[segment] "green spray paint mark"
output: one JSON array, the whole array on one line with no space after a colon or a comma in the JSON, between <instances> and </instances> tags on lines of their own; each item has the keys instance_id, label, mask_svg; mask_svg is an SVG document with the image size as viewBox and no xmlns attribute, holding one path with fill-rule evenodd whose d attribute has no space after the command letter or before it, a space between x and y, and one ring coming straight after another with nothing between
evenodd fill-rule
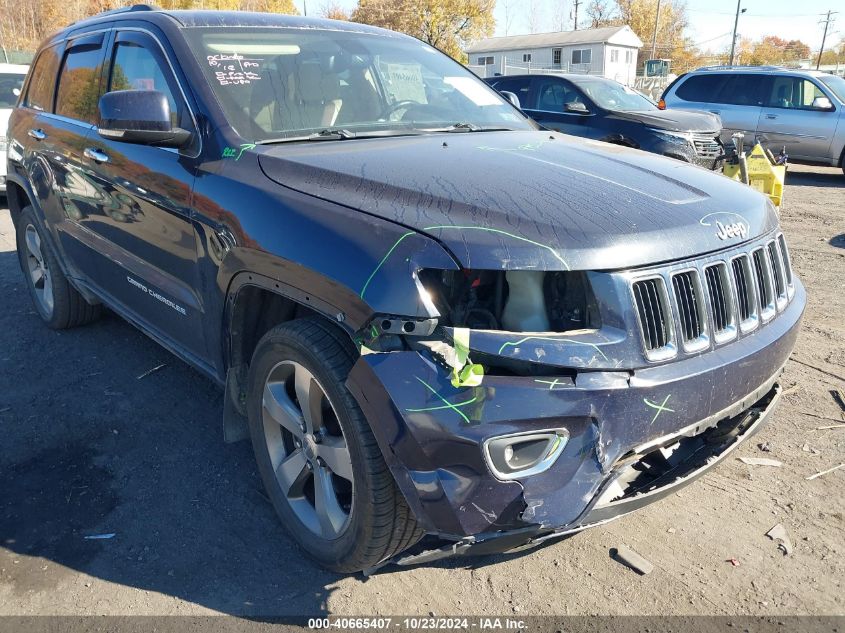
<instances>
[{"instance_id":1,"label":"green spray paint mark","mask_svg":"<svg viewBox=\"0 0 845 633\"><path fill-rule=\"evenodd\" d=\"M597 345L567 338L542 337L538 336L528 336L516 341L505 342L499 349L498 354L501 355L506 348L512 346L517 346L524 343L529 340L538 340L556 342L566 342L579 345L583 345L591 347L606 360L609 359Z\"/></svg>"},{"instance_id":2,"label":"green spray paint mark","mask_svg":"<svg viewBox=\"0 0 845 633\"><path fill-rule=\"evenodd\" d=\"M222 154L222 158L234 158L236 161L240 159L244 151L252 149L256 147L256 144L248 143L246 144L241 144L240 149L236 148L226 147L223 150Z\"/></svg>"},{"instance_id":3,"label":"green spray paint mark","mask_svg":"<svg viewBox=\"0 0 845 633\"><path fill-rule=\"evenodd\" d=\"M378 336L378 331L375 325L372 325L371 328L371 334L372 338L377 338Z\"/></svg>"},{"instance_id":4,"label":"green spray paint mark","mask_svg":"<svg viewBox=\"0 0 845 633\"><path fill-rule=\"evenodd\" d=\"M567 262L550 246L499 229L473 226L440 225L438 226L423 227L422 231L447 230L470 231L474 230L503 235L518 240L549 251L556 259L562 263L566 270L570 270ZM395 243L391 247L367 279L359 295L362 298L373 278L389 257L404 239L416 233L414 232L408 232L399 237Z\"/></svg>"},{"instance_id":5,"label":"green spray paint mark","mask_svg":"<svg viewBox=\"0 0 845 633\"><path fill-rule=\"evenodd\" d=\"M450 409L454 411L468 424L471 424L470 419L458 408L473 403L477 398L472 398L471 400L456 404L454 403L450 403L431 386L422 379L418 377L414 377L446 405L429 409L406 409L409 411L418 411L435 410Z\"/></svg>"},{"instance_id":6,"label":"green spray paint mark","mask_svg":"<svg viewBox=\"0 0 845 633\"><path fill-rule=\"evenodd\" d=\"M534 382L544 384L549 384L549 390L551 391L559 384L563 386L560 382L558 378L551 381L538 379L535 379Z\"/></svg>"},{"instance_id":7,"label":"green spray paint mark","mask_svg":"<svg viewBox=\"0 0 845 633\"><path fill-rule=\"evenodd\" d=\"M675 411L665 406L670 398L672 394L667 395L662 404L656 404L652 402L645 398L643 398L644 403L648 406L657 410L651 422L652 425L656 420L660 413L664 411L671 412L675 412Z\"/></svg>"}]
</instances>

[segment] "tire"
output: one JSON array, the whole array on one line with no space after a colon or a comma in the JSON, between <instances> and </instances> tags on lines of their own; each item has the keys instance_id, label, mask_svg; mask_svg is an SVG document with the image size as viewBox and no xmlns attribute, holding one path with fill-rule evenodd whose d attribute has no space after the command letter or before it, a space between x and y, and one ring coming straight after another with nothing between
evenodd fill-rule
<instances>
[{"instance_id":1,"label":"tire","mask_svg":"<svg viewBox=\"0 0 845 633\"><path fill-rule=\"evenodd\" d=\"M67 279L49 242L31 206L22 209L16 228L17 251L20 265L24 275L31 299L39 315L45 324L52 329L65 329L91 323L101 316L101 305L90 305Z\"/></svg>"},{"instance_id":2,"label":"tire","mask_svg":"<svg viewBox=\"0 0 845 633\"><path fill-rule=\"evenodd\" d=\"M247 407L251 437L259 471L268 495L284 526L303 550L325 568L348 574L370 568L415 544L423 535L386 465L366 418L344 383L357 355L351 341L331 324L310 318L291 321L270 330L257 344L249 370ZM303 399L309 403L307 416L298 403Z\"/></svg>"}]
</instances>

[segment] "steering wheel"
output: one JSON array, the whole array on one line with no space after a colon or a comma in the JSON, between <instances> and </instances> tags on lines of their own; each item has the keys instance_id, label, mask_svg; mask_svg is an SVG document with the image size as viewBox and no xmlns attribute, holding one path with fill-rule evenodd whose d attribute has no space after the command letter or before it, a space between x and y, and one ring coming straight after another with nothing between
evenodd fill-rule
<instances>
[{"instance_id":1,"label":"steering wheel","mask_svg":"<svg viewBox=\"0 0 845 633\"><path fill-rule=\"evenodd\" d=\"M395 113L395 112L404 108L407 109L414 106L421 105L417 102L413 100L401 100L388 106L382 111L381 118L385 119L390 120L390 116Z\"/></svg>"}]
</instances>

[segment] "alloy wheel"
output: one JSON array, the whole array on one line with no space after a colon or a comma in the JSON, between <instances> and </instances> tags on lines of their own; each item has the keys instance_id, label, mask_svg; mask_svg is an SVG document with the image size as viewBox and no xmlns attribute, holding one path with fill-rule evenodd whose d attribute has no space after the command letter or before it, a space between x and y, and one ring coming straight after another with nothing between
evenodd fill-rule
<instances>
[{"instance_id":1,"label":"alloy wheel","mask_svg":"<svg viewBox=\"0 0 845 633\"><path fill-rule=\"evenodd\" d=\"M274 366L265 382L262 399L262 418L265 440L279 490L300 522L311 532L324 539L330 540L338 538L347 526L352 512L354 487L350 452L335 410L325 391L313 374L299 362L287 360Z\"/></svg>"},{"instance_id":2,"label":"alloy wheel","mask_svg":"<svg viewBox=\"0 0 845 633\"><path fill-rule=\"evenodd\" d=\"M27 268L33 287L36 300L46 315L52 315L54 304L53 284L49 268L43 254L40 236L33 225L29 224L25 230L25 242L27 251L26 256Z\"/></svg>"}]
</instances>

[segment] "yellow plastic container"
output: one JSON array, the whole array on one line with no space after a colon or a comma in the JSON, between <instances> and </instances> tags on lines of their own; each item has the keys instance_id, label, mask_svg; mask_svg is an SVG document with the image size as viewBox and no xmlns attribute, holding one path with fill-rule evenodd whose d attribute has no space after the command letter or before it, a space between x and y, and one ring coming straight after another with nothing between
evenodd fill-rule
<instances>
[{"instance_id":1,"label":"yellow plastic container","mask_svg":"<svg viewBox=\"0 0 845 633\"><path fill-rule=\"evenodd\" d=\"M782 165L773 165L762 146L758 142L746 159L749 186L769 196L774 205L778 208L782 205L786 166ZM742 177L739 165L726 162L723 168L723 175L742 182Z\"/></svg>"}]
</instances>

